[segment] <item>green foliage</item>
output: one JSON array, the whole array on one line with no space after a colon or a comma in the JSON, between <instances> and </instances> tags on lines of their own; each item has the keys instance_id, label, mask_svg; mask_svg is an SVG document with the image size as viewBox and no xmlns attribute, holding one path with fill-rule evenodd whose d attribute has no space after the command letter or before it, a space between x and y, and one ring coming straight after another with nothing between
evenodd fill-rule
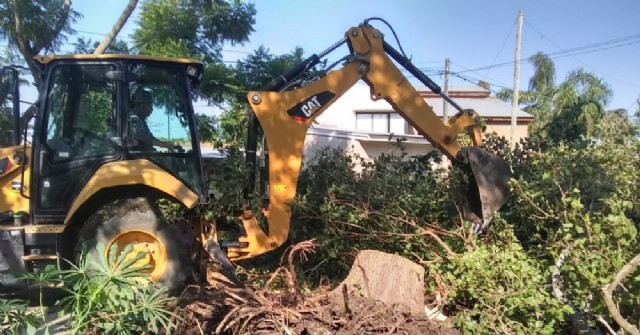
<instances>
[{"instance_id":1,"label":"green foliage","mask_svg":"<svg viewBox=\"0 0 640 335\"><path fill-rule=\"evenodd\" d=\"M214 141L217 137L217 118L214 116L210 116L203 114L195 114L196 123L197 127L198 134L198 138L200 142L210 142Z\"/></svg>"},{"instance_id":2,"label":"green foliage","mask_svg":"<svg viewBox=\"0 0 640 335\"><path fill-rule=\"evenodd\" d=\"M247 91L237 83L235 71L230 67L223 64L206 64L204 70L203 79L197 93L201 97L211 104L221 106L219 105L226 101L235 102L234 97L243 95L241 94Z\"/></svg>"},{"instance_id":3,"label":"green foliage","mask_svg":"<svg viewBox=\"0 0 640 335\"><path fill-rule=\"evenodd\" d=\"M80 37L76 42L72 43L74 46L74 53L81 54L92 54L99 45L101 43L98 41L94 41ZM105 54L128 54L132 53L126 41L118 39L114 39L104 51Z\"/></svg>"},{"instance_id":4,"label":"green foliage","mask_svg":"<svg viewBox=\"0 0 640 335\"><path fill-rule=\"evenodd\" d=\"M457 169L443 169L438 167L438 154L410 157L402 151L397 154L385 154L373 161L356 160L337 149L322 149L306 162L298 184L298 195L294 201L291 238L293 242L316 238L319 248L300 269L316 284L323 279L341 280L351 266L353 257L358 250L373 249L394 253L424 264L440 275L449 291L447 302L459 327L469 334L512 333L552 334L562 331L564 319L570 313L586 310L613 323L602 300L601 289L626 262L639 252L640 198L636 189L640 182L640 145L630 136L613 134L598 141L575 142L571 145L538 140L523 140L512 153L506 139L490 136L485 148L504 157L513 170L512 196L484 233L478 237L468 236L468 224L460 219L459 211L468 182L465 174ZM636 294L640 285L640 276L630 276L615 296L623 314L631 320L640 319L640 302Z\"/></svg>"},{"instance_id":5,"label":"green foliage","mask_svg":"<svg viewBox=\"0 0 640 335\"><path fill-rule=\"evenodd\" d=\"M555 84L555 67L553 62L545 53L538 52L530 58L534 68L534 72L529 84L529 91L521 92L522 98L519 102L525 105L524 110L532 114L535 118L529 129L529 133L534 136L557 142L580 143L583 139L589 140L600 135L598 129L606 115L605 106L613 93L607 84L593 74L581 69L570 72L562 83ZM504 90L498 94L499 99L508 100L512 98L512 90Z\"/></svg>"},{"instance_id":6,"label":"green foliage","mask_svg":"<svg viewBox=\"0 0 640 335\"><path fill-rule=\"evenodd\" d=\"M619 109L606 112L601 123L597 125L597 133L599 138L606 141L611 141L618 145L625 145L631 142L638 142L640 139L640 120L634 120L630 113L623 109Z\"/></svg>"},{"instance_id":7,"label":"green foliage","mask_svg":"<svg viewBox=\"0 0 640 335\"><path fill-rule=\"evenodd\" d=\"M256 90L265 86L275 78L280 75L286 72L304 60L304 50L297 46L293 51L287 54L277 56L270 53L268 49L263 46L261 46L244 59L237 62L235 68L238 80L243 86L249 90ZM310 71L305 78L311 78L317 75L319 71ZM317 66L322 69L325 64L321 64Z\"/></svg>"},{"instance_id":8,"label":"green foliage","mask_svg":"<svg viewBox=\"0 0 640 335\"><path fill-rule=\"evenodd\" d=\"M133 34L134 46L142 54L159 55L201 59L208 63L220 61L221 44L226 43L234 44L246 42L255 22L255 8L253 4L245 3L238 0L228 1L223 0L207 1L184 1L180 0L160 1L147 1L142 4L139 27Z\"/></svg>"},{"instance_id":9,"label":"green foliage","mask_svg":"<svg viewBox=\"0 0 640 335\"><path fill-rule=\"evenodd\" d=\"M113 100L112 102L111 92L107 91L108 92L101 91L100 87L81 95L80 106L82 110L87 112L80 114L77 121L77 127L86 129L98 134L106 135L110 130L111 126L107 120L111 120Z\"/></svg>"},{"instance_id":10,"label":"green foliage","mask_svg":"<svg viewBox=\"0 0 640 335\"><path fill-rule=\"evenodd\" d=\"M12 109L8 108L0 107L0 147L7 147L12 145L13 139L13 118Z\"/></svg>"},{"instance_id":11,"label":"green foliage","mask_svg":"<svg viewBox=\"0 0 640 335\"><path fill-rule=\"evenodd\" d=\"M554 334L556 326L570 310L561 306L559 302L550 295L547 282L542 265L534 259L529 257L514 240L510 246L482 245L472 252L463 254L448 262L441 263L432 270L439 273L445 285L451 287L447 297L448 301L456 311L454 323L462 332L470 334Z\"/></svg>"},{"instance_id":12,"label":"green foliage","mask_svg":"<svg viewBox=\"0 0 640 335\"><path fill-rule=\"evenodd\" d=\"M133 245L128 245L119 254L117 245L113 244L106 257L102 252L98 260L91 259L83 251L77 263L72 265L70 270L58 270L51 266L38 273L29 273L22 276L26 281L39 285L64 283L63 289L69 294L56 303L62 307L60 314L72 314L70 334L93 333L127 335L133 334L170 332L175 326L172 321L178 317L170 306L175 299L167 296L167 290L163 287L157 288L147 282L148 275L145 271L148 265L141 266L136 263L146 256L142 253L133 253ZM45 316L42 289L40 295L40 312L28 312L26 303L20 300L0 299L0 332L11 334L35 334L36 328L40 323L45 322ZM48 325L45 329L45 334L49 333ZM97 247L103 249L103 244Z\"/></svg>"},{"instance_id":13,"label":"green foliage","mask_svg":"<svg viewBox=\"0 0 640 335\"><path fill-rule=\"evenodd\" d=\"M8 40L11 45L15 45L18 41L22 39L30 41L29 46L37 54L43 49L50 51L54 51L58 49L66 39L66 35L74 32L69 25L82 15L72 10L68 11L64 9L63 0L20 0L18 1L6 1L0 2L0 38ZM20 21L18 24L16 18Z\"/></svg>"},{"instance_id":14,"label":"green foliage","mask_svg":"<svg viewBox=\"0 0 640 335\"><path fill-rule=\"evenodd\" d=\"M18 86L20 83L20 79L14 77L19 75L17 69L14 71L7 67L3 67L2 76L0 79L0 147L13 146L13 127L14 129L13 120L13 110L14 96L13 98L14 83L18 82Z\"/></svg>"},{"instance_id":15,"label":"green foliage","mask_svg":"<svg viewBox=\"0 0 640 335\"><path fill-rule=\"evenodd\" d=\"M204 208L199 208L207 219L215 218L222 222L235 220L239 214L239 205L244 204L245 202L243 190L248 186L245 181L247 180L248 171L243 152L236 148L220 149L223 158L210 159L204 161L206 171L209 183L209 190L213 191L214 200L209 202ZM255 194L253 204L260 204L258 192L254 192ZM256 183L254 190L258 189Z\"/></svg>"},{"instance_id":16,"label":"green foliage","mask_svg":"<svg viewBox=\"0 0 640 335\"><path fill-rule=\"evenodd\" d=\"M37 88L41 87L41 79L39 69L35 64L33 58L42 52L49 53L55 53L67 39L68 35L75 33L71 26L77 19L82 17L79 13L71 9L71 2L63 0L18 0L14 1L0 1L0 40L7 41L11 52L19 53L24 63L28 65Z\"/></svg>"},{"instance_id":17,"label":"green foliage","mask_svg":"<svg viewBox=\"0 0 640 335\"><path fill-rule=\"evenodd\" d=\"M70 294L59 302L65 313L73 313L71 334L77 334L83 331L92 330L105 334L137 334L146 331L157 333L161 330L169 331L175 326L170 322L175 315L167 306L173 299L166 296L166 288L157 288L143 280L149 276L144 271L147 267L135 264L144 257L144 253L139 253L134 257L130 257L134 247L128 245L118 254L116 245L112 245L107 257L102 254L98 260L88 258L84 252L76 265L72 265L72 270L65 270L58 273L60 281L64 282L64 289ZM104 249L103 245L97 247Z\"/></svg>"},{"instance_id":18,"label":"green foliage","mask_svg":"<svg viewBox=\"0 0 640 335\"><path fill-rule=\"evenodd\" d=\"M304 269L312 280L319 281L327 274L337 274L331 279L336 279L347 272L351 265L355 250L377 249L402 255L415 260L423 261L449 257L465 250L468 244L466 223L460 220L458 210L467 181L459 170L450 172L460 177L450 183L445 171L434 164L439 160L439 154L411 157L402 150L397 154L384 154L374 161L370 162L355 158L362 168L360 172L354 172L354 160L337 149L325 149L316 153L306 164L298 183L298 196L293 204L292 239L297 242L315 237L320 246L305 265Z\"/></svg>"},{"instance_id":19,"label":"green foliage","mask_svg":"<svg viewBox=\"0 0 640 335\"><path fill-rule=\"evenodd\" d=\"M598 315L609 315L601 297L600 288L610 282L616 272L630 259L639 252L638 239L640 200L636 190L640 180L640 157L637 153L640 148L637 143L622 145L606 138L600 143L587 142L578 146L560 145L551 146L547 143L523 142L510 157L515 177L512 181L513 196L501 212L501 218L512 225L524 249L532 259L537 259L546 270L547 277L557 274L556 289L563 293L561 298L576 311L587 310ZM629 290L619 294L620 308L626 310L630 319L639 319L640 306ZM624 284L632 287L639 287L640 279L636 277Z\"/></svg>"},{"instance_id":20,"label":"green foliage","mask_svg":"<svg viewBox=\"0 0 640 335\"><path fill-rule=\"evenodd\" d=\"M27 302L17 299L0 299L0 318L1 322L0 327L0 333L5 334L18 335L25 334L35 334L36 327L38 326L40 317L37 313L27 311Z\"/></svg>"},{"instance_id":21,"label":"green foliage","mask_svg":"<svg viewBox=\"0 0 640 335\"><path fill-rule=\"evenodd\" d=\"M246 141L248 129L248 113L245 102L235 102L231 104L232 108L222 113L219 117L219 131L216 146L220 147L221 146L238 149L243 147Z\"/></svg>"},{"instance_id":22,"label":"green foliage","mask_svg":"<svg viewBox=\"0 0 640 335\"><path fill-rule=\"evenodd\" d=\"M200 92L214 102L227 101L224 109L218 118L218 130L216 142L227 147L242 147L246 140L248 116L246 97L247 92L251 90L257 90L265 86L271 81L303 61L303 50L299 48L294 49L291 53L277 56L269 53L268 49L261 46L246 58L237 62L234 68L228 68L221 65L208 65L205 71L205 75ZM323 70L325 64L320 64L317 70L313 70L303 76L299 80L311 80ZM294 81L293 87L299 86L301 81Z\"/></svg>"}]
</instances>

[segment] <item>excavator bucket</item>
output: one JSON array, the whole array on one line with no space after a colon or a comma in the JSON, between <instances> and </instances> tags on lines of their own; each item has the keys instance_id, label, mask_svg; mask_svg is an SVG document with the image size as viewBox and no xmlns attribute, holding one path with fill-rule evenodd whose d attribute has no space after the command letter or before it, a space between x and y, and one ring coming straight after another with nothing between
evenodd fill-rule
<instances>
[{"instance_id":1,"label":"excavator bucket","mask_svg":"<svg viewBox=\"0 0 640 335\"><path fill-rule=\"evenodd\" d=\"M486 228L493 217L494 213L500 209L508 199L510 193L508 184L511 174L511 170L505 161L500 157L477 147L465 147L458 153L456 158L457 162L463 165L470 173L469 188L467 192L467 198L463 210L463 214L466 219L472 222L474 233L479 233Z\"/></svg>"}]
</instances>

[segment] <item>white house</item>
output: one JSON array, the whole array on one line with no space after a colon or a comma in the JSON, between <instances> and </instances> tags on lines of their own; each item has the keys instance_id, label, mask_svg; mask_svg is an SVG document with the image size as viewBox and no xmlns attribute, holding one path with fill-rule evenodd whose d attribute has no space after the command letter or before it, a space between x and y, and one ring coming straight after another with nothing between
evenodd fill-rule
<instances>
[{"instance_id":1,"label":"white house","mask_svg":"<svg viewBox=\"0 0 640 335\"><path fill-rule=\"evenodd\" d=\"M309 156L313 151L329 146L342 148L361 157L372 159L384 152L391 152L396 149L392 143L398 138L405 138L404 149L411 155L423 153L433 150L433 146L413 129L401 116L394 111L390 104L383 100L374 101L369 98L369 87L362 82L355 85L316 119L316 123L310 128L305 141L305 155ZM486 132L494 132L510 140L511 134L511 105L490 95L490 89L478 87L452 87L447 95L463 108L472 108L485 120ZM437 115L442 117L444 108L443 99L438 95L433 93L425 87L417 89ZM518 109L517 114L516 140L527 136L528 125L533 119L532 115ZM454 115L457 111L453 107L448 106L448 116Z\"/></svg>"}]
</instances>

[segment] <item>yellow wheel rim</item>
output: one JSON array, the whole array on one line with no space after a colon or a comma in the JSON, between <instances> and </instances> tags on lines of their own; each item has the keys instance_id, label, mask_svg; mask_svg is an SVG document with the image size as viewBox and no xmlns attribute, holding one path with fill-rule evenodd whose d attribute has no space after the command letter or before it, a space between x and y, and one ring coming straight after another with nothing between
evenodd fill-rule
<instances>
[{"instance_id":1,"label":"yellow wheel rim","mask_svg":"<svg viewBox=\"0 0 640 335\"><path fill-rule=\"evenodd\" d=\"M149 280L154 283L160 280L167 268L168 258L165 246L156 235L140 230L131 230L120 233L110 240L106 247L107 258L111 246L116 242L119 256L127 245L133 245L133 250L125 257L132 258L141 252L145 254L144 258L133 264L137 266L149 265L150 268L142 271L150 274Z\"/></svg>"}]
</instances>

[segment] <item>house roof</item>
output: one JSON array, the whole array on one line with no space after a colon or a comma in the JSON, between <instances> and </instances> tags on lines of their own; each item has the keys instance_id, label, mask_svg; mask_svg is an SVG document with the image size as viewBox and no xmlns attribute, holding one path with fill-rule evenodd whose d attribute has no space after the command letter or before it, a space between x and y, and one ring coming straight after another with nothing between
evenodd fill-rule
<instances>
[{"instance_id":1,"label":"house roof","mask_svg":"<svg viewBox=\"0 0 640 335\"><path fill-rule=\"evenodd\" d=\"M308 130L307 135L313 135L354 140L369 142L387 142L402 138L407 143L412 143L427 144L430 142L421 135L403 134L395 134L347 129L313 124Z\"/></svg>"},{"instance_id":2,"label":"house roof","mask_svg":"<svg viewBox=\"0 0 640 335\"><path fill-rule=\"evenodd\" d=\"M496 118L511 118L512 106L510 104L490 95L490 91L481 87L464 87L453 87L449 89L448 95L460 106L465 109L469 108L473 109L482 117L487 119ZM369 98L369 87L365 84L356 84L346 93L351 101L354 111L389 111L393 110L390 104L383 100L374 101ZM417 89L426 102L433 108L435 114L439 116L443 116L443 99L430 91L425 87L417 87ZM533 119L532 115L519 109L518 110L515 117L529 119ZM449 116L455 115L457 111L453 106L449 105L448 110Z\"/></svg>"}]
</instances>

